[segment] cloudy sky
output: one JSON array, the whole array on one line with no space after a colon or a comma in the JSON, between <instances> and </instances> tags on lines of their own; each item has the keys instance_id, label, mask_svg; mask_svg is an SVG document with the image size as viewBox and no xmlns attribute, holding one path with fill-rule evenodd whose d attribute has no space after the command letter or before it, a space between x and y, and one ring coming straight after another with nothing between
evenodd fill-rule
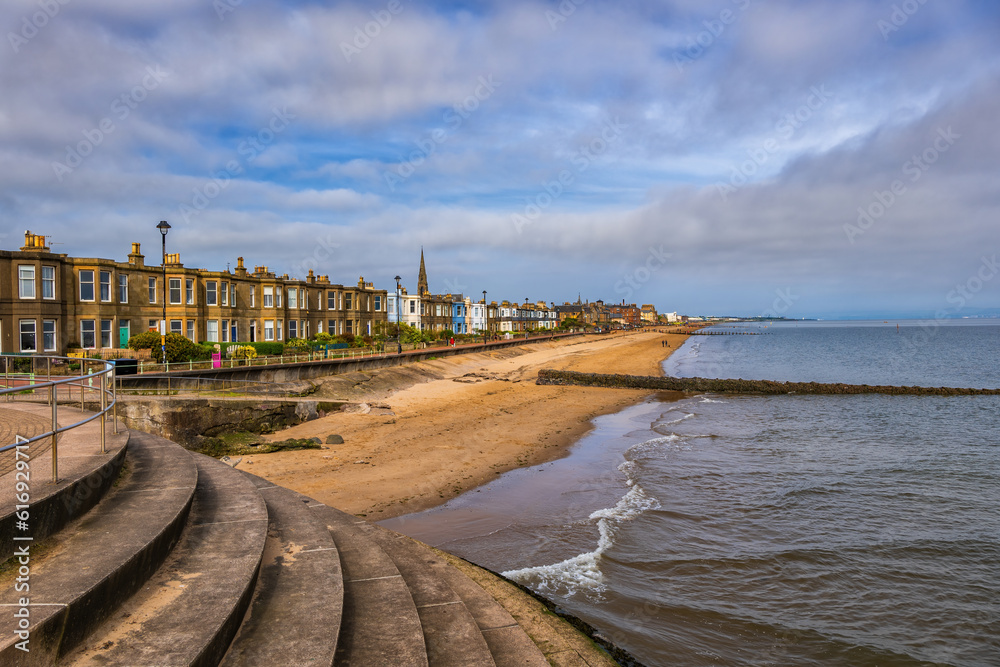
<instances>
[{"instance_id":1,"label":"cloudy sky","mask_svg":"<svg viewBox=\"0 0 1000 667\"><path fill-rule=\"evenodd\" d=\"M984 0L745 0L414 2L304 2L268 0L5 0L0 7L0 249L19 248L25 228L52 237L55 252L125 260L131 241L141 241L148 263L158 263L158 220L172 224L167 246L187 265L221 270L243 255L248 263L303 278L310 267L342 284L364 278L390 290L397 272L414 289L421 246L426 254L431 290L519 300L626 300L690 314L777 314L791 317L884 316L963 316L1000 312L1000 121L1000 3Z\"/></svg>"}]
</instances>

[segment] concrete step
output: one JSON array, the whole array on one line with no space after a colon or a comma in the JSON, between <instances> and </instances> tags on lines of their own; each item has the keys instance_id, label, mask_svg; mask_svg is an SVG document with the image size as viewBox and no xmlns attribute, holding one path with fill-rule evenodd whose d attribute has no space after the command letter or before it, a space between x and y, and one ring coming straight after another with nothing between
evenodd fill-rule
<instances>
[{"instance_id":1,"label":"concrete step","mask_svg":"<svg viewBox=\"0 0 1000 667\"><path fill-rule=\"evenodd\" d=\"M12 537L30 535L37 542L56 533L72 521L82 516L102 498L118 475L125 457L129 434L120 423L117 435L110 420L106 425L106 454L100 451L100 421L95 420L59 435L58 444L58 482L52 483L51 437L31 443L18 454L13 449L0 454L0 517L0 562L7 560L18 546ZM45 432L51 427L51 409L46 405L15 404L16 410L9 405L0 406L0 424L16 431L35 435L34 431ZM17 483L27 481L30 487L28 532L23 532L14 513L17 503ZM58 409L59 426L64 426L81 421L94 415L62 404ZM43 428L34 423L44 417L47 425ZM19 461L23 470L16 470Z\"/></svg>"},{"instance_id":2,"label":"concrete step","mask_svg":"<svg viewBox=\"0 0 1000 667\"><path fill-rule=\"evenodd\" d=\"M507 610L479 585L459 570L450 565L440 570L441 576L460 598L475 620L488 646L497 667L547 667L549 662L533 640L527 634Z\"/></svg>"},{"instance_id":3,"label":"concrete step","mask_svg":"<svg viewBox=\"0 0 1000 667\"><path fill-rule=\"evenodd\" d=\"M371 524L358 524L392 559L410 590L420 619L430 665L437 667L496 667L488 645L474 618L461 598L448 582L447 570L454 570L425 546L405 536Z\"/></svg>"},{"instance_id":4,"label":"concrete step","mask_svg":"<svg viewBox=\"0 0 1000 667\"><path fill-rule=\"evenodd\" d=\"M0 604L3 609L19 608L20 597L30 598L30 653L17 650L16 642L14 613L0 613L0 665L52 665L125 602L160 565L179 538L190 508L199 474L187 451L164 439L141 433L132 433L127 458L127 475L87 514L41 544L29 543L30 590L18 591L12 578L18 574L16 568L0 579ZM105 480L109 486L115 481Z\"/></svg>"},{"instance_id":5,"label":"concrete step","mask_svg":"<svg viewBox=\"0 0 1000 667\"><path fill-rule=\"evenodd\" d=\"M261 665L304 665L329 666L333 664L341 622L344 589L339 554L329 530L308 504L319 504L307 497L248 474L266 502L269 521L269 531L254 599L237 635L221 663L223 667L253 667Z\"/></svg>"},{"instance_id":6,"label":"concrete step","mask_svg":"<svg viewBox=\"0 0 1000 667\"><path fill-rule=\"evenodd\" d=\"M252 480L242 473L212 458L187 452L174 444L184 455L192 457L198 469L198 483L189 519L179 542L166 561L114 618L103 624L65 663L75 665L156 665L164 667L178 665L216 665L227 650L249 606L262 557L267 531L267 509Z\"/></svg>"},{"instance_id":7,"label":"concrete step","mask_svg":"<svg viewBox=\"0 0 1000 667\"><path fill-rule=\"evenodd\" d=\"M393 665L425 667L428 661L420 619L411 592L394 562L370 536L364 528L367 522L325 505L317 504L311 508L326 525L336 543L341 562L344 585L343 613L335 658L335 664L355 667Z\"/></svg>"}]
</instances>

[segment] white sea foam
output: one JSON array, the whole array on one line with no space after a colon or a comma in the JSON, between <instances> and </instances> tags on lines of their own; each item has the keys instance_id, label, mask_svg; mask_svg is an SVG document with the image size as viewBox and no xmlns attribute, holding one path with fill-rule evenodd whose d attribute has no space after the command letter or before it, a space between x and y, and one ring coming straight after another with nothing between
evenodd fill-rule
<instances>
[{"instance_id":1,"label":"white sea foam","mask_svg":"<svg viewBox=\"0 0 1000 667\"><path fill-rule=\"evenodd\" d=\"M670 420L656 422L655 426L663 426L676 424L682 422L687 419L694 417L696 415L693 413L686 413L681 417Z\"/></svg>"},{"instance_id":2,"label":"white sea foam","mask_svg":"<svg viewBox=\"0 0 1000 667\"><path fill-rule=\"evenodd\" d=\"M616 529L624 522L633 520L647 510L660 508L660 502L655 498L647 495L639 485L629 480L630 489L614 507L595 511L588 518L595 521L599 532L598 546L594 550L554 564L513 570L501 573L506 577L537 590L544 594L562 594L570 596L582 591L599 596L605 589L604 579L600 567L600 560L604 553L613 546Z\"/></svg>"},{"instance_id":3,"label":"white sea foam","mask_svg":"<svg viewBox=\"0 0 1000 667\"><path fill-rule=\"evenodd\" d=\"M700 402L703 403L725 403L725 401L712 399L704 396L700 397Z\"/></svg>"}]
</instances>

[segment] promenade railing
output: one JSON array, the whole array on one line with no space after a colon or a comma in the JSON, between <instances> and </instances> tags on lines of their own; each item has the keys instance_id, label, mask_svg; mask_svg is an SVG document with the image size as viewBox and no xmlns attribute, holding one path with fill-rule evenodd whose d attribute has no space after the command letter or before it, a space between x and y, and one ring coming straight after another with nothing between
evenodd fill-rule
<instances>
[{"instance_id":1,"label":"promenade railing","mask_svg":"<svg viewBox=\"0 0 1000 667\"><path fill-rule=\"evenodd\" d=\"M0 453L31 443L51 438L52 482L58 482L58 445L59 435L99 419L101 454L107 452L106 421L111 416L114 434L118 432L117 411L117 398L114 379L114 363L102 360L34 355L16 356L2 355L3 374L0 389L0 410L4 403L44 403L51 407L51 429L43 433L0 446ZM62 426L58 424L59 404L80 404L81 411L86 411L86 402L96 398L99 403L99 410L81 420Z\"/></svg>"}]
</instances>

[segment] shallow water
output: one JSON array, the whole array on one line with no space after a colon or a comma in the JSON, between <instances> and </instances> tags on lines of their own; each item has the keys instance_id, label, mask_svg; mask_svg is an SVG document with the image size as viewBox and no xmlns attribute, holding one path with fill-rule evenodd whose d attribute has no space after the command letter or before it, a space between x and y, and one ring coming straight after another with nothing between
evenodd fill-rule
<instances>
[{"instance_id":1,"label":"shallow water","mask_svg":"<svg viewBox=\"0 0 1000 667\"><path fill-rule=\"evenodd\" d=\"M382 523L441 547L523 582L599 628L602 633L649 665L1000 665L1000 457L1000 397L776 396L697 396L668 404L653 400L595 420L596 428L563 460L513 472L438 509ZM929 341L908 351L908 364L873 372L871 347L896 343L877 326L779 325L771 336L693 337L668 363L667 371L701 376L712 365L745 378L997 387L996 330L988 326L941 326ZM864 364L842 356L852 338L865 341ZM975 364L964 359L967 349L983 355ZM804 362L817 367L806 376L796 376ZM913 363L926 370L926 376L912 373Z\"/></svg>"}]
</instances>

